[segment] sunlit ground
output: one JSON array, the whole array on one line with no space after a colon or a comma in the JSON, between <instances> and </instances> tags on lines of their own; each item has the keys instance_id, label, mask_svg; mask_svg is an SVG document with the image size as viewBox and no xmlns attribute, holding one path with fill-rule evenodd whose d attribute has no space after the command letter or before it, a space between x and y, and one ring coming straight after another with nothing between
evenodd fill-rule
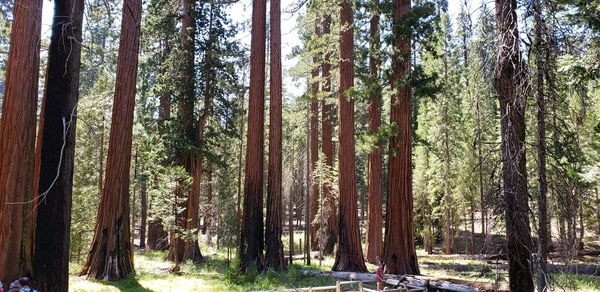
<instances>
[{"instance_id":1,"label":"sunlit ground","mask_svg":"<svg viewBox=\"0 0 600 292\"><path fill-rule=\"evenodd\" d=\"M186 263L181 266L181 272L176 274L169 272L172 265L166 258L166 252L136 252L134 261L136 273L127 279L115 282L92 281L76 276L80 268L79 264L71 263L70 291L240 291L273 290L331 285L335 283L334 279L301 275L300 269L320 269L329 271L334 261L333 257L327 257L321 262L313 258L310 268L304 265L302 260L298 260L285 272L271 272L259 275L255 273L239 274L235 268L236 262L231 262L228 268L226 250L222 249L217 252L214 248L207 248L205 244L201 249L206 259L203 263L197 264ZM482 261L477 256L463 255L427 255L424 250L418 250L419 265L423 275L462 284L470 284L479 288L492 291L496 288L501 291L507 291L507 272L493 261ZM600 291L600 277L580 275L551 274L552 288L557 291ZM295 254L302 254L300 240L304 238L301 233L295 234ZM600 258L587 256L582 258L580 262L600 263ZM284 250L288 250L289 238L284 236L283 241L285 246ZM367 263L368 270L375 271L375 266Z\"/></svg>"}]
</instances>

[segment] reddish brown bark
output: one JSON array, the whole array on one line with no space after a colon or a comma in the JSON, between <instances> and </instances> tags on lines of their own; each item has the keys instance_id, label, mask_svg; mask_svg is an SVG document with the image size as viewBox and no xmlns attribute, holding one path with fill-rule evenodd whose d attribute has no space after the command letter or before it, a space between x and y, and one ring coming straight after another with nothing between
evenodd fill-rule
<instances>
[{"instance_id":1,"label":"reddish brown bark","mask_svg":"<svg viewBox=\"0 0 600 292\"><path fill-rule=\"evenodd\" d=\"M382 150L380 146L378 146L368 154L368 210L367 239L366 243L367 247L366 261L376 264L383 250L382 227L383 227L382 218L381 186L382 164ZM378 55L380 52L379 11L374 11L370 21L370 32L371 42L369 66L369 73L372 84L369 108L369 131L374 134L378 131L381 124L381 89L378 82L380 59Z\"/></svg>"},{"instance_id":2,"label":"reddish brown bark","mask_svg":"<svg viewBox=\"0 0 600 292\"><path fill-rule=\"evenodd\" d=\"M261 270L263 266L262 259L262 252L264 244L263 211L263 184L264 140L264 115L265 59L266 13L266 0L253 0L251 39L250 72L250 78L246 159L244 190L243 214L240 243L240 268L243 272L252 264L257 270Z\"/></svg>"},{"instance_id":3,"label":"reddish brown bark","mask_svg":"<svg viewBox=\"0 0 600 292\"><path fill-rule=\"evenodd\" d=\"M86 275L90 278L109 280L122 279L134 271L133 266L133 251L130 239L129 214L129 176L124 174L128 174L130 170L132 139L133 117L135 101L141 15L142 0L125 0L123 8L120 42L117 69L115 93L105 181L98 212L93 242L86 262L83 267L80 275Z\"/></svg>"},{"instance_id":4,"label":"reddish brown bark","mask_svg":"<svg viewBox=\"0 0 600 292\"><path fill-rule=\"evenodd\" d=\"M410 35L402 35L398 33L395 37L395 53L393 67L392 85L394 92L391 98L391 114L390 122L398 128L399 132L397 136L393 137L390 142L390 149L394 154L389 157L388 184L388 197L386 211L386 225L384 245L383 260L387 267L389 273L396 274L419 274L419 269L414 244L413 216L412 171L411 158L412 154L411 107L411 85L405 81L406 75L410 73ZM393 20L395 25L400 25L407 17L410 7L410 0L394 0Z\"/></svg>"},{"instance_id":5,"label":"reddish brown bark","mask_svg":"<svg viewBox=\"0 0 600 292\"><path fill-rule=\"evenodd\" d=\"M353 60L354 44L352 2L348 0L341 2L340 20L342 27L340 39L340 56L341 60L340 67L339 108L339 203L338 246L336 251L335 262L331 270L338 271L347 271L366 272L367 270L364 262L360 239L357 205L357 191L355 171L354 114L354 102L348 95L348 91L353 86L354 76Z\"/></svg>"},{"instance_id":6,"label":"reddish brown bark","mask_svg":"<svg viewBox=\"0 0 600 292\"><path fill-rule=\"evenodd\" d=\"M49 50L47 75L40 127L40 137L38 141L40 155L38 190L34 193L43 195L39 200L36 217L36 242L33 262L34 286L41 291L68 291L68 276L73 169L75 148L76 108L79 95L79 74L82 32L82 24L84 5L83 0L63 0L55 1L54 18L51 41Z\"/></svg>"},{"instance_id":7,"label":"reddish brown bark","mask_svg":"<svg viewBox=\"0 0 600 292\"><path fill-rule=\"evenodd\" d=\"M266 244L266 250L265 265L267 268L280 269L285 267L283 248L283 244L281 239L282 233L282 118L282 75L281 52L281 21L280 0L270 0L270 112L269 135L269 149L268 176L266 230L265 236Z\"/></svg>"},{"instance_id":8,"label":"reddish brown bark","mask_svg":"<svg viewBox=\"0 0 600 292\"><path fill-rule=\"evenodd\" d=\"M498 38L497 45L497 60L495 72L495 86L500 105L502 149L502 171L504 196L507 243L507 251L509 266L509 285L511 291L534 291L533 275L531 269L531 256L532 242L529 221L528 193L527 186L525 148L525 108L526 102L524 66L519 49L519 37L517 25L516 0L496 0L496 26Z\"/></svg>"},{"instance_id":9,"label":"reddish brown bark","mask_svg":"<svg viewBox=\"0 0 600 292\"><path fill-rule=\"evenodd\" d=\"M329 255L333 253L337 238L337 213L333 187L330 183L325 182L322 187L323 195L323 200L321 208L323 208L326 221L326 226L318 228L325 228L325 238L319 238L320 241L324 241L319 245L323 246L323 254ZM333 105L325 99L321 100L322 120L322 151L324 156L325 164L329 169L333 169L334 155L334 146L332 138L333 134ZM330 76L331 65L329 62L330 54L325 52L322 68L322 77L324 78L323 91L328 99L331 90L331 74ZM322 32L325 35L330 33L331 16L325 16L323 21Z\"/></svg>"},{"instance_id":10,"label":"reddish brown bark","mask_svg":"<svg viewBox=\"0 0 600 292\"><path fill-rule=\"evenodd\" d=\"M310 194L309 209L310 234L311 248L313 250L319 250L317 232L319 228L319 224L315 221L317 214L319 202L319 185L314 176L314 174L319 157L318 144L318 112L319 108L318 103L317 96L319 88L319 69L317 66L317 58L313 56L313 68L311 71L311 91L310 114L310 138L309 169ZM315 25L315 34L318 38L320 32L318 21Z\"/></svg>"},{"instance_id":11,"label":"reddish brown bark","mask_svg":"<svg viewBox=\"0 0 600 292\"><path fill-rule=\"evenodd\" d=\"M0 188L0 280L7 283L20 276L31 274L32 266L33 240L32 236L34 225L32 213L34 192L34 156L38 81L39 73L39 45L40 41L42 0L23 0L14 5L11 36L2 112L2 118L0 124Z\"/></svg>"}]
</instances>

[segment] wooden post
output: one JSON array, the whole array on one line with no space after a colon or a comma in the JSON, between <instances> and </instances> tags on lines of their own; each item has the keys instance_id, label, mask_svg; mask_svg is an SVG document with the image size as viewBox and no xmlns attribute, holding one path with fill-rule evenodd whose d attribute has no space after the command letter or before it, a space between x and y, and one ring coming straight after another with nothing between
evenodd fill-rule
<instances>
[{"instance_id":1,"label":"wooden post","mask_svg":"<svg viewBox=\"0 0 600 292\"><path fill-rule=\"evenodd\" d=\"M336 281L336 292L342 292L341 285L340 286L340 281Z\"/></svg>"}]
</instances>

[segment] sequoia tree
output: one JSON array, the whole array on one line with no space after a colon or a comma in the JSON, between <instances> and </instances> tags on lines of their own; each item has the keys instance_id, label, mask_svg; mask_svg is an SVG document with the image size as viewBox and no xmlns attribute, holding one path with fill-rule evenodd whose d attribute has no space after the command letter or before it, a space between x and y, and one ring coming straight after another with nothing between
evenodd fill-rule
<instances>
[{"instance_id":1,"label":"sequoia tree","mask_svg":"<svg viewBox=\"0 0 600 292\"><path fill-rule=\"evenodd\" d=\"M281 52L280 0L270 0L270 104L269 143L268 180L267 201L266 232L265 236L266 246L266 255L265 264L267 268L280 269L285 266L283 251L283 244L281 239L282 233L282 124L282 75Z\"/></svg>"},{"instance_id":2,"label":"sequoia tree","mask_svg":"<svg viewBox=\"0 0 600 292\"><path fill-rule=\"evenodd\" d=\"M368 154L368 210L367 239L366 243L367 247L366 261L373 263L377 263L378 257L380 257L383 249L382 234L382 213L381 190L382 156L382 148L377 144L374 149ZM369 79L372 85L369 89L370 98L369 102L369 131L374 134L378 131L381 124L381 88L378 81L380 61L380 42L378 1L372 4L372 15L370 21L370 48L369 71Z\"/></svg>"},{"instance_id":3,"label":"sequoia tree","mask_svg":"<svg viewBox=\"0 0 600 292\"><path fill-rule=\"evenodd\" d=\"M401 26L406 26L410 7L410 0L394 0L393 4L394 42L395 47L393 60L392 89L390 119L391 124L397 126L398 133L390 139L390 151L394 153L389 157L388 184L388 196L386 210L386 224L384 244L383 259L389 273L396 274L420 274L414 245L413 218L412 167L411 160L412 154L411 101L411 86L406 75L410 75L411 61L411 41L410 34L401 29Z\"/></svg>"},{"instance_id":4,"label":"sequoia tree","mask_svg":"<svg viewBox=\"0 0 600 292\"><path fill-rule=\"evenodd\" d=\"M32 213L34 204L34 156L38 83L39 71L39 47L41 31L42 0L23 0L14 5L9 54L6 75L4 97L2 101L2 115L0 123L0 183L0 280L5 283L23 275L30 275L32 271L33 236L34 224Z\"/></svg>"},{"instance_id":5,"label":"sequoia tree","mask_svg":"<svg viewBox=\"0 0 600 292\"><path fill-rule=\"evenodd\" d=\"M35 245L33 264L34 286L41 291L68 291L68 275L73 174L75 146L76 108L79 97L79 71L80 65L84 0L56 0L55 5L52 32L48 54L48 62L43 111L43 121L40 125L41 140L37 142L40 147L41 157L38 188L40 196L38 200Z\"/></svg>"},{"instance_id":6,"label":"sequoia tree","mask_svg":"<svg viewBox=\"0 0 600 292\"><path fill-rule=\"evenodd\" d=\"M262 253L264 244L263 201L263 178L264 144L264 115L265 59L266 15L266 0L253 0L251 38L250 67L250 77L246 157L245 179L244 186L243 215L240 242L240 269L244 272L251 264L258 270L262 270Z\"/></svg>"},{"instance_id":7,"label":"sequoia tree","mask_svg":"<svg viewBox=\"0 0 600 292\"><path fill-rule=\"evenodd\" d=\"M525 67L519 48L519 36L517 24L517 0L496 0L497 57L494 81L500 104L502 152L502 171L505 213L507 251L509 266L509 283L511 291L534 291L534 286L530 264L531 260L532 239L530 234L527 177L525 150L525 106L527 101Z\"/></svg>"},{"instance_id":8,"label":"sequoia tree","mask_svg":"<svg viewBox=\"0 0 600 292\"><path fill-rule=\"evenodd\" d=\"M354 103L349 94L354 82L354 70L353 65L354 44L352 0L345 0L341 3L340 18L342 27L340 38L340 61L339 108L339 199L338 236L338 246L336 252L335 260L332 270L337 271L347 271L366 272L360 240L357 206L357 191L355 167L354 110Z\"/></svg>"},{"instance_id":9,"label":"sequoia tree","mask_svg":"<svg viewBox=\"0 0 600 292\"><path fill-rule=\"evenodd\" d=\"M80 274L91 278L107 280L115 280L122 279L134 271L133 266L133 251L130 239L129 178L131 159L133 119L135 101L140 28L142 0L124 0L123 8L120 41L117 65L116 80L111 129L104 186L98 209L98 213L94 233L94 237L89 254Z\"/></svg>"}]
</instances>

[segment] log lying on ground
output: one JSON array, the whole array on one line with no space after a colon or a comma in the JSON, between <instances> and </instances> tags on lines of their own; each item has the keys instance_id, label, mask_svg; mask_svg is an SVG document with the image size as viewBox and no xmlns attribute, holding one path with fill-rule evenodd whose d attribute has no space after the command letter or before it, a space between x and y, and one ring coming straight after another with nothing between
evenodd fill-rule
<instances>
[{"instance_id":1,"label":"log lying on ground","mask_svg":"<svg viewBox=\"0 0 600 292\"><path fill-rule=\"evenodd\" d=\"M427 289L427 291L441 291L464 292L474 292L478 289L465 285L455 284L449 282L423 276L407 275L399 275L385 274L386 284L397 286L398 284L402 283L410 287L417 287ZM344 280L355 280L367 282L373 282L377 280L374 273L339 272L334 272L315 270L301 270L300 273L304 275L327 277Z\"/></svg>"}]
</instances>

